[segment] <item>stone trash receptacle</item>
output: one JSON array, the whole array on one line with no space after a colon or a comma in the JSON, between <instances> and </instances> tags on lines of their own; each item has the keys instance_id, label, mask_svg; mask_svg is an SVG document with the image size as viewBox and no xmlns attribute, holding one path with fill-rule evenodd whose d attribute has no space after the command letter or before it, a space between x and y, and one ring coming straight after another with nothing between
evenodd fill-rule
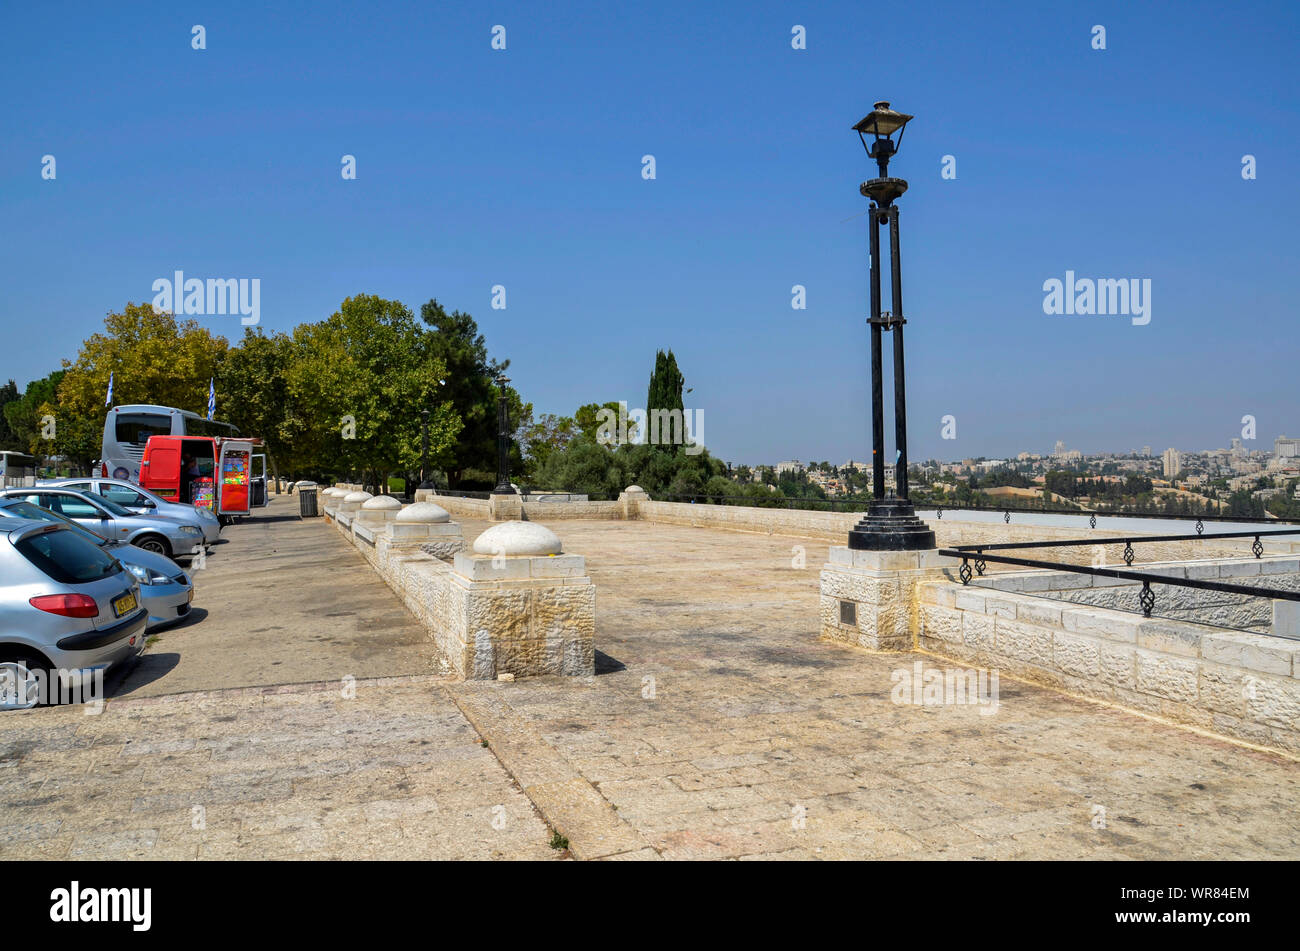
<instances>
[{"instance_id":1,"label":"stone trash receptacle","mask_svg":"<svg viewBox=\"0 0 1300 951\"><path fill-rule=\"evenodd\" d=\"M593 676L595 587L586 573L584 556L563 553L561 541L550 529L533 522L514 521L492 526L476 539L472 552L460 551L453 560L447 623L440 626L440 647L465 678L492 679L506 672L518 677L551 674Z\"/></svg>"}]
</instances>

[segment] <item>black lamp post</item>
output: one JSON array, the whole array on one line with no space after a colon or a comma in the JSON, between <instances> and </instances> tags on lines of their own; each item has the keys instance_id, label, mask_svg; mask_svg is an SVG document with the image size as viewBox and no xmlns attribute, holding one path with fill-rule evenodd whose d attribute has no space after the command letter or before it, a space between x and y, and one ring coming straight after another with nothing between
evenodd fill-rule
<instances>
[{"instance_id":1,"label":"black lamp post","mask_svg":"<svg viewBox=\"0 0 1300 951\"><path fill-rule=\"evenodd\" d=\"M879 177L860 184L860 194L870 199L870 311L872 390L873 498L867 514L849 533L848 548L862 550L916 550L936 547L934 532L916 516L908 497L903 325L898 207L893 202L907 190L907 181L887 175L889 160L897 153L905 125L914 117L891 110L887 101L882 101L854 127L879 171ZM896 496L885 497L882 340L884 330L893 333ZM891 268L891 312L881 312L880 227L889 223ZM869 145L865 136L872 133L874 139Z\"/></svg>"},{"instance_id":2,"label":"black lamp post","mask_svg":"<svg viewBox=\"0 0 1300 951\"><path fill-rule=\"evenodd\" d=\"M498 467L497 484L492 494L517 494L510 482L508 453L510 444L508 411L506 397L506 385L511 381L500 373L494 380L498 387Z\"/></svg>"}]
</instances>

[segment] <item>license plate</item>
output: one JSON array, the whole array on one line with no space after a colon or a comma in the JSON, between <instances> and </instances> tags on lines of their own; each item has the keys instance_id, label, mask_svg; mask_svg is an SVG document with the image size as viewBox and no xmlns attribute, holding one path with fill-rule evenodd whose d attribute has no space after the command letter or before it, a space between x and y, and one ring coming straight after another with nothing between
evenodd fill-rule
<instances>
[{"instance_id":1,"label":"license plate","mask_svg":"<svg viewBox=\"0 0 1300 951\"><path fill-rule=\"evenodd\" d=\"M115 614L119 618L135 610L137 606L137 601L134 593L129 592L112 601L112 604Z\"/></svg>"}]
</instances>

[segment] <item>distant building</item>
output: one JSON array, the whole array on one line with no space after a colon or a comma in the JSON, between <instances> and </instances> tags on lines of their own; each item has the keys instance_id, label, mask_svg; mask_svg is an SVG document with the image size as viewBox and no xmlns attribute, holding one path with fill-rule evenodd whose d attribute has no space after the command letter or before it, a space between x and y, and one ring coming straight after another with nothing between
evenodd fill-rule
<instances>
[{"instance_id":1,"label":"distant building","mask_svg":"<svg viewBox=\"0 0 1300 951\"><path fill-rule=\"evenodd\" d=\"M1172 479L1183 469L1183 458L1182 453L1173 448L1169 448L1162 454L1163 472L1165 478Z\"/></svg>"},{"instance_id":2,"label":"distant building","mask_svg":"<svg viewBox=\"0 0 1300 951\"><path fill-rule=\"evenodd\" d=\"M1065 444L1062 440L1058 440L1055 444L1053 456L1060 459L1065 453Z\"/></svg>"},{"instance_id":3,"label":"distant building","mask_svg":"<svg viewBox=\"0 0 1300 951\"><path fill-rule=\"evenodd\" d=\"M775 473L778 478L785 473L797 473L805 471L805 466L796 460L779 462L775 467Z\"/></svg>"},{"instance_id":4,"label":"distant building","mask_svg":"<svg viewBox=\"0 0 1300 951\"><path fill-rule=\"evenodd\" d=\"M1149 458L1152 454L1151 446L1144 446L1142 450L1142 455Z\"/></svg>"},{"instance_id":5,"label":"distant building","mask_svg":"<svg viewBox=\"0 0 1300 951\"><path fill-rule=\"evenodd\" d=\"M1274 453L1275 457L1284 458L1300 458L1300 438L1289 438L1283 435L1278 437L1275 441L1274 446Z\"/></svg>"}]
</instances>

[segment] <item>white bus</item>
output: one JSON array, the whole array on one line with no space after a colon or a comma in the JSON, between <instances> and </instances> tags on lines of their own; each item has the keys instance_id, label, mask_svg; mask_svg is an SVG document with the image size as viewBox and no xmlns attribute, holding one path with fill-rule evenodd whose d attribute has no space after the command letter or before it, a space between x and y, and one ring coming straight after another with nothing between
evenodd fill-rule
<instances>
[{"instance_id":1,"label":"white bus","mask_svg":"<svg viewBox=\"0 0 1300 951\"><path fill-rule=\"evenodd\" d=\"M104 427L99 474L102 478L124 479L138 484L140 480L140 465L149 437L155 435L186 435L231 438L239 435L237 428L229 423L206 419L194 413L176 408L146 404L134 404L114 407L108 410Z\"/></svg>"},{"instance_id":2,"label":"white bus","mask_svg":"<svg viewBox=\"0 0 1300 951\"><path fill-rule=\"evenodd\" d=\"M0 455L0 488L17 488L34 486L36 482L37 460L32 456L23 453L11 451L2 451Z\"/></svg>"}]
</instances>

